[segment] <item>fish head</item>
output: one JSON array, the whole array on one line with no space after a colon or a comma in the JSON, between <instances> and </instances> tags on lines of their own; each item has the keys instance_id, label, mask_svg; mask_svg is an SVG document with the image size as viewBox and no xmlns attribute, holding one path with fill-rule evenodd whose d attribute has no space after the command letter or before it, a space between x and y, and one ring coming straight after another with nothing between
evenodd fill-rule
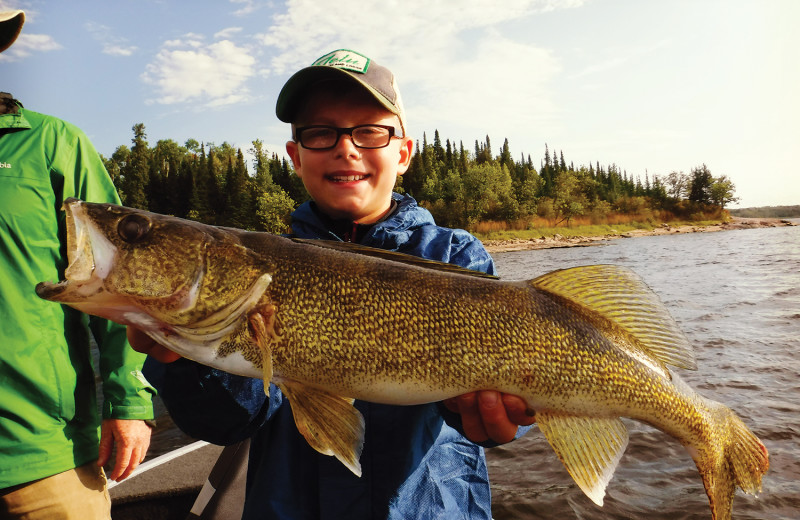
<instances>
[{"instance_id":1,"label":"fish head","mask_svg":"<svg viewBox=\"0 0 800 520\"><path fill-rule=\"evenodd\" d=\"M65 304L84 312L150 331L160 330L169 334L175 326L214 329L215 324L230 325L232 312L242 314L258 300L270 279L252 251L242 247L233 231L178 218L110 204L89 203L70 198L65 201L68 264L63 281L38 283L36 293L44 299Z\"/></svg>"}]
</instances>

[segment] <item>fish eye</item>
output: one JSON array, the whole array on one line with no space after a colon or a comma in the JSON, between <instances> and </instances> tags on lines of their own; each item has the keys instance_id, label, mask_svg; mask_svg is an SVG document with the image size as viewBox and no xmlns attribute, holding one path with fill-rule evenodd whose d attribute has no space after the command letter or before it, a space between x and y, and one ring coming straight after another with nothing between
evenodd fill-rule
<instances>
[{"instance_id":1,"label":"fish eye","mask_svg":"<svg viewBox=\"0 0 800 520\"><path fill-rule=\"evenodd\" d=\"M152 223L149 219L142 215L132 214L124 217L119 221L118 228L118 234L123 241L130 243L134 243L138 241L149 233L152 227Z\"/></svg>"}]
</instances>

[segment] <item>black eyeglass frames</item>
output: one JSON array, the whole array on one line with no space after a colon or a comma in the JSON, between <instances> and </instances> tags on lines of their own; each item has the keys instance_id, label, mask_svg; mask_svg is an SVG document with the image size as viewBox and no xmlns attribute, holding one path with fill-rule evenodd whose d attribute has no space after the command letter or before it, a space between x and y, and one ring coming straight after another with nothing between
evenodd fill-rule
<instances>
[{"instance_id":1,"label":"black eyeglass frames","mask_svg":"<svg viewBox=\"0 0 800 520\"><path fill-rule=\"evenodd\" d=\"M314 150L323 150L335 148L341 135L349 135L354 145L359 148L374 149L387 147L393 137L403 138L402 130L390 125L367 124L348 128L343 128L325 125L313 125L295 128L295 138L304 148Z\"/></svg>"}]
</instances>

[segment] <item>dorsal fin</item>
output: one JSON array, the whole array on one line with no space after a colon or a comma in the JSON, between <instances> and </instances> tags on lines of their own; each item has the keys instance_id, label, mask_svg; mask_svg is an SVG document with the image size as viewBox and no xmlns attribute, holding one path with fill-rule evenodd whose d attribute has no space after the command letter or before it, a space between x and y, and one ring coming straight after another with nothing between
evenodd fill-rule
<instances>
[{"instance_id":1,"label":"dorsal fin","mask_svg":"<svg viewBox=\"0 0 800 520\"><path fill-rule=\"evenodd\" d=\"M498 279L498 277L479 271L469 269L453 264L426 259L403 253L375 248L354 243L315 239L291 238L291 240L298 243L350 253L358 254L402 263L449 273L460 274L483 278Z\"/></svg>"},{"instance_id":2,"label":"dorsal fin","mask_svg":"<svg viewBox=\"0 0 800 520\"><path fill-rule=\"evenodd\" d=\"M608 265L592 265L554 271L530 281L535 288L567 300L584 309L588 309L619 327L632 336L645 355L666 364L685 369L696 369L695 357L690 344L664 305L650 288L631 270L620 266Z\"/></svg>"}]
</instances>

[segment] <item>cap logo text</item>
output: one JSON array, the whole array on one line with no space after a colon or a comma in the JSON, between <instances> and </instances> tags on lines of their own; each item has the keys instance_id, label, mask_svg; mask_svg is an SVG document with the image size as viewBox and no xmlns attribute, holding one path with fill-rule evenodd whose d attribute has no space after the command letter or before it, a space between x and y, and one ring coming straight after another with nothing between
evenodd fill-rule
<instances>
[{"instance_id":1,"label":"cap logo text","mask_svg":"<svg viewBox=\"0 0 800 520\"><path fill-rule=\"evenodd\" d=\"M328 66L351 71L363 74L367 72L370 63L370 59L356 52L344 49L340 49L332 52L321 57L312 63L312 66Z\"/></svg>"}]
</instances>

